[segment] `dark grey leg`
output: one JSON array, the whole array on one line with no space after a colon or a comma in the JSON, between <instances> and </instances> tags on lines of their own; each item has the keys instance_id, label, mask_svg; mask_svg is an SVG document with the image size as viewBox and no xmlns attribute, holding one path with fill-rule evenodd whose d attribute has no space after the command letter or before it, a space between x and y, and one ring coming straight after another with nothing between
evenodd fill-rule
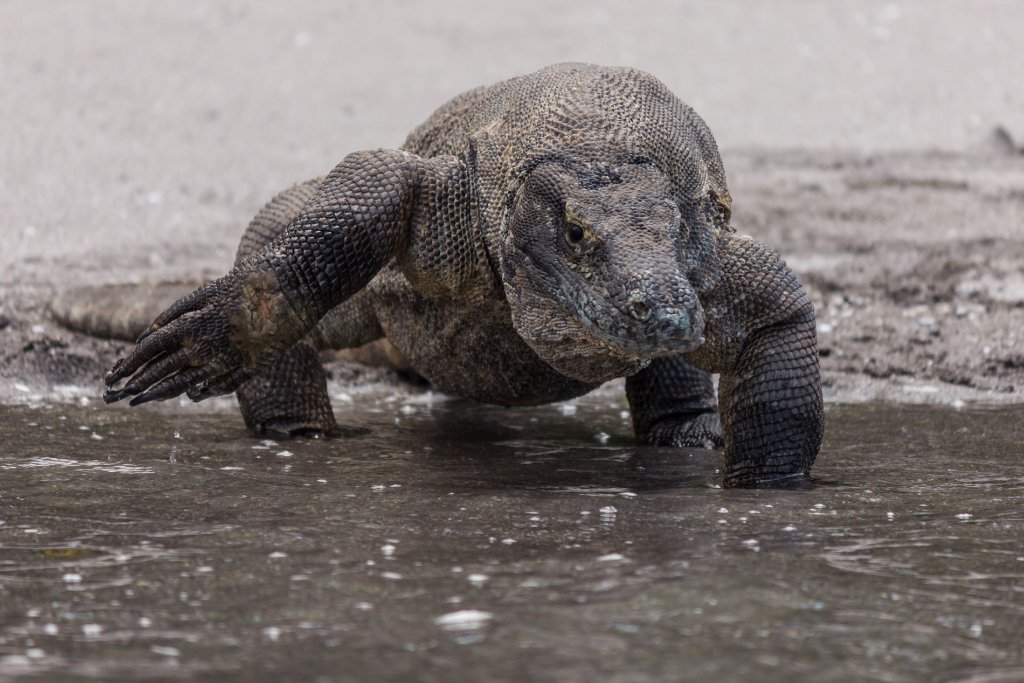
<instances>
[{"instance_id":1,"label":"dark grey leg","mask_svg":"<svg viewBox=\"0 0 1024 683\"><path fill-rule=\"evenodd\" d=\"M797 278L774 251L751 239L729 233L719 234L719 252L723 276L716 289L707 293L702 301L706 310L715 311L715 320L705 328L705 344L687 357L708 370L720 371L719 397L725 443L725 487L775 486L805 479L820 449L824 427L824 418L813 304Z\"/></svg>"},{"instance_id":2,"label":"dark grey leg","mask_svg":"<svg viewBox=\"0 0 1024 683\"><path fill-rule=\"evenodd\" d=\"M243 418L247 427L256 434L271 433L292 436L328 436L336 434L338 429L327 392L326 378L316 350L309 342L304 340L295 345L276 360L267 370L247 381L236 393Z\"/></svg>"},{"instance_id":3,"label":"dark grey leg","mask_svg":"<svg viewBox=\"0 0 1024 683\"><path fill-rule=\"evenodd\" d=\"M722 428L716 408L715 392L710 374L693 366L681 357L655 359L646 369L626 379L626 391L631 410L634 429L638 439L645 444L662 446L714 448L723 446Z\"/></svg>"},{"instance_id":4,"label":"dark grey leg","mask_svg":"<svg viewBox=\"0 0 1024 683\"><path fill-rule=\"evenodd\" d=\"M726 432L726 486L767 485L777 482L806 477L820 447L824 429L824 420L814 312L808 307L784 323L752 334L731 373L722 375L720 386Z\"/></svg>"},{"instance_id":5,"label":"dark grey leg","mask_svg":"<svg viewBox=\"0 0 1024 683\"><path fill-rule=\"evenodd\" d=\"M243 418L247 427L256 434L306 435L325 436L335 434L338 430L327 391L326 376L313 343L307 337L296 344L279 357L267 368L241 386L236 393ZM236 263L258 251L284 231L317 189L320 181L309 181L282 192L263 208L251 222L242 238L236 257Z\"/></svg>"},{"instance_id":6,"label":"dark grey leg","mask_svg":"<svg viewBox=\"0 0 1024 683\"><path fill-rule=\"evenodd\" d=\"M432 225L454 207L469 205L467 168L455 157L439 156L425 159L403 151L378 149L350 154L321 181L298 186L275 199L256 217L240 248L244 255L260 243L264 248L240 259L231 271L184 296L155 318L133 349L106 373L104 399L108 404L130 397L132 406L185 394L195 401L235 391L260 373L273 380L273 362L300 342L314 344L323 340L344 345L367 342L381 333L375 316L356 316L343 336L318 334L317 327L327 314L350 302L362 311L366 308L355 301L382 269L408 251L407 237L418 227L414 215ZM289 360L311 370L308 353L298 353ZM281 379L307 382L307 373L291 371ZM291 411L288 400L281 400L280 408ZM276 394L276 381L266 383ZM242 391L242 403L251 399Z\"/></svg>"}]
</instances>

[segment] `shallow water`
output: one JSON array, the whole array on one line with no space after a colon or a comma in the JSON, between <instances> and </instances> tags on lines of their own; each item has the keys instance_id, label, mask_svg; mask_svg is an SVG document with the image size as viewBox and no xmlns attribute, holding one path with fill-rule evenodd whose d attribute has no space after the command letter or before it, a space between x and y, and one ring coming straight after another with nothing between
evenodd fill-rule
<instances>
[{"instance_id":1,"label":"shallow water","mask_svg":"<svg viewBox=\"0 0 1024 683\"><path fill-rule=\"evenodd\" d=\"M509 411L423 396L363 395L335 407L351 431L340 441L261 441L247 437L234 410L133 410L74 405L0 406L0 680L599 681L749 680L768 681L1019 681L1024 672L1024 408L958 411L884 406L829 408L827 438L811 486L802 490L741 491L718 488L720 453L634 447L618 397L607 391L568 405Z\"/></svg>"}]
</instances>

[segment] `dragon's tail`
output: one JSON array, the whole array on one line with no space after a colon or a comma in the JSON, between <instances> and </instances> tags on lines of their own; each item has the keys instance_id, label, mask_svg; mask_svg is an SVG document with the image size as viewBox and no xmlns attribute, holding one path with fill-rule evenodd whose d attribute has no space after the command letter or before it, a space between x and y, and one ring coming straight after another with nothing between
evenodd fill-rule
<instances>
[{"instance_id":1,"label":"dragon's tail","mask_svg":"<svg viewBox=\"0 0 1024 683\"><path fill-rule=\"evenodd\" d=\"M202 282L175 282L130 284L82 287L59 292L50 305L51 313L57 322L70 329L99 337L135 341L159 314L180 298L199 287Z\"/></svg>"},{"instance_id":2,"label":"dragon's tail","mask_svg":"<svg viewBox=\"0 0 1024 683\"><path fill-rule=\"evenodd\" d=\"M69 329L102 338L135 341L157 316L180 298L202 285L202 281L174 282L89 286L65 290L59 293L50 304L51 314L58 323ZM394 369L417 382L427 382L418 376L401 354L384 338L355 349L346 349L335 352L338 358L367 365Z\"/></svg>"}]
</instances>

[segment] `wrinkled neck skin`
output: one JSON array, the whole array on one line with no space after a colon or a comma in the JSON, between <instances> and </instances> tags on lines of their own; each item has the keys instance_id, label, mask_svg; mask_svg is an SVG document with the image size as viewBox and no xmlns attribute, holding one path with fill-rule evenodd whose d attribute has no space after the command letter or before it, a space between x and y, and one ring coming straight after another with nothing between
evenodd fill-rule
<instances>
[{"instance_id":1,"label":"wrinkled neck skin","mask_svg":"<svg viewBox=\"0 0 1024 683\"><path fill-rule=\"evenodd\" d=\"M692 203L680 208L666 179L652 165L626 163L572 168L557 164L536 170L509 200L509 210L502 232L500 267L515 329L539 357L560 373L583 382L598 383L639 372L655 358L691 352L704 342L705 314L695 282L705 290L710 279L703 264L707 262L706 246L713 243L710 212ZM571 224L582 226L585 236L575 245L566 236Z\"/></svg>"}]
</instances>

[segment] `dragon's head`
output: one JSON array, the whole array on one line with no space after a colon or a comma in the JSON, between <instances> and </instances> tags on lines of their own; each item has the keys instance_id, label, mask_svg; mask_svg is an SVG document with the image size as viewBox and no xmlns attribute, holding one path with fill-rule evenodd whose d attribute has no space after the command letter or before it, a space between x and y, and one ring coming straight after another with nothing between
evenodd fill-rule
<instances>
[{"instance_id":1,"label":"dragon's head","mask_svg":"<svg viewBox=\"0 0 1024 683\"><path fill-rule=\"evenodd\" d=\"M538 161L522 174L520 183L510 198L501 259L507 293L517 331L544 360L563 373L585 381L599 381L638 370L653 358L692 351L703 343L704 311L687 274L685 249L691 227L673 198L670 180L651 162L641 157L610 164L575 164L557 158Z\"/></svg>"}]
</instances>

